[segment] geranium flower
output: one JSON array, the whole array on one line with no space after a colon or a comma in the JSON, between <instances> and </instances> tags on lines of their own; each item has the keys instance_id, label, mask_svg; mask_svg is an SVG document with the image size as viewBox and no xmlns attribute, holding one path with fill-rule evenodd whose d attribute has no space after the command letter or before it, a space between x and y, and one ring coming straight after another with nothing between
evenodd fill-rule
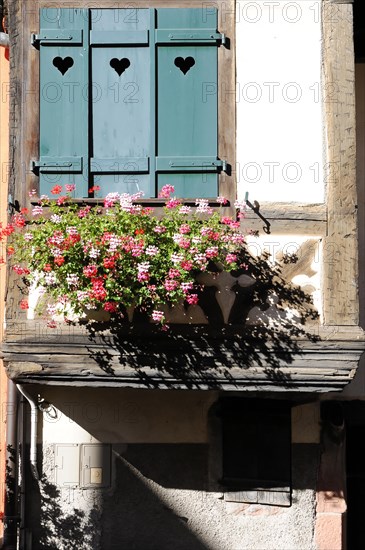
<instances>
[{"instance_id":1,"label":"geranium flower","mask_svg":"<svg viewBox=\"0 0 365 550\"><path fill-rule=\"evenodd\" d=\"M240 251L244 245L244 237L239 230L240 223L228 217L221 218L218 212L212 212L208 199L197 199L195 208L181 204L180 199L173 197L174 189L170 184L162 188L161 193L166 202L163 216L151 216L152 209L137 203L142 193L130 194L109 193L105 200L105 210L99 205L78 205L69 201L70 195L59 196L58 201L50 201L47 196L42 196L38 205L33 208L32 215L38 217L43 215L42 205L47 206L47 216L40 219L31 219L27 226L26 211L15 214L12 223L4 228L0 227L0 239L4 240L11 234L12 241L7 249L9 254L15 254L14 271L20 276L26 278L52 299L48 303L58 305L47 308L47 300L43 300L45 313L51 316L55 306L59 314L70 320L70 310L81 313L86 309L102 308L111 313L120 312L119 308L136 305L148 313L153 320L164 326L165 316L159 305L163 303L175 304L182 300L191 305L198 304L192 273L210 271L210 261L223 264L228 272L236 269ZM74 184L64 185L67 194L75 191ZM62 186L54 186L52 194L62 193ZM225 197L218 197L217 202L222 205L226 204ZM95 186L89 191L96 192Z\"/></svg>"},{"instance_id":2,"label":"geranium flower","mask_svg":"<svg viewBox=\"0 0 365 550\"><path fill-rule=\"evenodd\" d=\"M40 205L36 205L38 206L33 207L32 212L32 214L34 217L39 216L43 214L43 207Z\"/></svg>"},{"instance_id":3,"label":"geranium flower","mask_svg":"<svg viewBox=\"0 0 365 550\"><path fill-rule=\"evenodd\" d=\"M63 189L61 185L55 185L51 190L51 194L55 195L59 195L62 191L62 189Z\"/></svg>"},{"instance_id":4,"label":"geranium flower","mask_svg":"<svg viewBox=\"0 0 365 550\"><path fill-rule=\"evenodd\" d=\"M161 189L158 196L161 198L164 198L169 199L172 194L174 193L175 189L173 185L172 185L166 184L168 185L164 185Z\"/></svg>"},{"instance_id":5,"label":"geranium flower","mask_svg":"<svg viewBox=\"0 0 365 550\"><path fill-rule=\"evenodd\" d=\"M186 300L190 305L194 305L198 304L199 299L197 294L190 294L186 296Z\"/></svg>"},{"instance_id":6,"label":"geranium flower","mask_svg":"<svg viewBox=\"0 0 365 550\"><path fill-rule=\"evenodd\" d=\"M151 316L154 321L161 322L164 320L165 316L163 311L157 310L153 310L151 314Z\"/></svg>"}]
</instances>

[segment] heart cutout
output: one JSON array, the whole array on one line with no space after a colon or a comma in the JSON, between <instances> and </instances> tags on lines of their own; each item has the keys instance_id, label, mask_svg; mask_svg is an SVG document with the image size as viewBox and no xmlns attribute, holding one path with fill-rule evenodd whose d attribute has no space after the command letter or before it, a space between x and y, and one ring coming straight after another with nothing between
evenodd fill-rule
<instances>
[{"instance_id":1,"label":"heart cutout","mask_svg":"<svg viewBox=\"0 0 365 550\"><path fill-rule=\"evenodd\" d=\"M71 68L74 64L74 60L70 57L64 57L66 58L59 57L55 57L53 60L53 64L61 73L63 75L67 72L69 68Z\"/></svg>"},{"instance_id":2,"label":"heart cutout","mask_svg":"<svg viewBox=\"0 0 365 550\"><path fill-rule=\"evenodd\" d=\"M185 76L190 69L190 68L194 66L195 65L195 61L193 57L189 56L184 59L185 58L179 57L175 58L174 64L182 71Z\"/></svg>"},{"instance_id":3,"label":"heart cutout","mask_svg":"<svg viewBox=\"0 0 365 550\"><path fill-rule=\"evenodd\" d=\"M125 58L120 59L114 58L110 60L110 65L117 73L119 77L130 65L130 63L129 59Z\"/></svg>"}]
</instances>

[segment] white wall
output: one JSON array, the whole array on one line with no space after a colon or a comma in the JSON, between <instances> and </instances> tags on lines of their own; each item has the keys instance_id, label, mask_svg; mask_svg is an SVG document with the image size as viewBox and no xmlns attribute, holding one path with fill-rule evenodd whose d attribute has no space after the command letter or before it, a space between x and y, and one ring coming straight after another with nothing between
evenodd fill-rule
<instances>
[{"instance_id":1,"label":"white wall","mask_svg":"<svg viewBox=\"0 0 365 550\"><path fill-rule=\"evenodd\" d=\"M238 1L236 18L237 106L237 150L238 194L241 199L248 190L250 200L281 202L324 202L323 163L323 132L321 86L321 24L320 15L321 1L300 0L295 2L261 0L257 1ZM330 99L331 90L325 90L325 96Z\"/></svg>"}]
</instances>

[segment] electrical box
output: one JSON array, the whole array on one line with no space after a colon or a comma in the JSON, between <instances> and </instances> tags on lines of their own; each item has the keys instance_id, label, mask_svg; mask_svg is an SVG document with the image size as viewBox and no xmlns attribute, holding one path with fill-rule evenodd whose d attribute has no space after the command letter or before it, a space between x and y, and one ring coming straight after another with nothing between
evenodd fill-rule
<instances>
[{"instance_id":1,"label":"electrical box","mask_svg":"<svg viewBox=\"0 0 365 550\"><path fill-rule=\"evenodd\" d=\"M56 444L54 447L54 459L55 485L62 487L78 487L80 480L80 469L79 448L79 444Z\"/></svg>"},{"instance_id":2,"label":"electrical box","mask_svg":"<svg viewBox=\"0 0 365 550\"><path fill-rule=\"evenodd\" d=\"M111 445L107 444L82 444L80 447L81 473L81 478L80 482L82 488L106 488L111 486Z\"/></svg>"}]
</instances>

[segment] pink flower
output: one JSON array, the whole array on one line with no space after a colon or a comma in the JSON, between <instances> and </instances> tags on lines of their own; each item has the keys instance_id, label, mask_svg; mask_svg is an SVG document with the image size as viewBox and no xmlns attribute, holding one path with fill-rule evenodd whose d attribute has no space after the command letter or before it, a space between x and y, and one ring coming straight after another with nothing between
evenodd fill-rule
<instances>
[{"instance_id":1,"label":"pink flower","mask_svg":"<svg viewBox=\"0 0 365 550\"><path fill-rule=\"evenodd\" d=\"M210 247L206 249L205 253L208 259L209 258L213 258L218 256L218 247Z\"/></svg>"},{"instance_id":2,"label":"pink flower","mask_svg":"<svg viewBox=\"0 0 365 550\"><path fill-rule=\"evenodd\" d=\"M32 210L32 215L35 216L39 216L43 214L43 207L40 205L36 205Z\"/></svg>"},{"instance_id":3,"label":"pink flower","mask_svg":"<svg viewBox=\"0 0 365 550\"><path fill-rule=\"evenodd\" d=\"M37 193L36 189L32 189L28 194L30 198L37 195Z\"/></svg>"},{"instance_id":4,"label":"pink flower","mask_svg":"<svg viewBox=\"0 0 365 550\"><path fill-rule=\"evenodd\" d=\"M157 226L154 228L154 232L161 234L166 232L166 228L163 226Z\"/></svg>"},{"instance_id":5,"label":"pink flower","mask_svg":"<svg viewBox=\"0 0 365 550\"><path fill-rule=\"evenodd\" d=\"M173 236L173 240L181 247L185 249L188 249L190 246L190 239L187 238L182 235L181 235L178 234Z\"/></svg>"},{"instance_id":6,"label":"pink flower","mask_svg":"<svg viewBox=\"0 0 365 550\"><path fill-rule=\"evenodd\" d=\"M157 322L162 322L164 319L164 314L162 311L158 310L154 310L151 315L153 320Z\"/></svg>"},{"instance_id":7,"label":"pink flower","mask_svg":"<svg viewBox=\"0 0 365 550\"><path fill-rule=\"evenodd\" d=\"M143 262L137 266L138 270L138 274L137 277L139 282L145 282L149 280L150 278L150 274L148 273L150 266L151 265L147 262Z\"/></svg>"},{"instance_id":8,"label":"pink flower","mask_svg":"<svg viewBox=\"0 0 365 550\"><path fill-rule=\"evenodd\" d=\"M170 209L174 209L175 208L181 204L181 201L179 199L173 198L175 199L170 199L166 204L166 208Z\"/></svg>"},{"instance_id":9,"label":"pink flower","mask_svg":"<svg viewBox=\"0 0 365 550\"><path fill-rule=\"evenodd\" d=\"M194 305L198 304L199 299L197 294L191 294L186 296L186 300L190 305Z\"/></svg>"},{"instance_id":10,"label":"pink flower","mask_svg":"<svg viewBox=\"0 0 365 550\"><path fill-rule=\"evenodd\" d=\"M114 204L120 200L120 196L119 193L111 193L107 194L104 200L104 204L105 208L110 208L115 205Z\"/></svg>"},{"instance_id":11,"label":"pink flower","mask_svg":"<svg viewBox=\"0 0 365 550\"><path fill-rule=\"evenodd\" d=\"M91 206L86 206L86 207L79 210L78 214L77 214L80 219L86 217L89 213L91 210Z\"/></svg>"},{"instance_id":12,"label":"pink flower","mask_svg":"<svg viewBox=\"0 0 365 550\"><path fill-rule=\"evenodd\" d=\"M165 289L169 292L175 290L177 287L179 283L176 280L172 279L166 279L164 283L164 285Z\"/></svg>"},{"instance_id":13,"label":"pink flower","mask_svg":"<svg viewBox=\"0 0 365 550\"><path fill-rule=\"evenodd\" d=\"M74 191L76 189L76 185L74 184L66 184L65 187L66 192L70 193Z\"/></svg>"},{"instance_id":14,"label":"pink flower","mask_svg":"<svg viewBox=\"0 0 365 550\"><path fill-rule=\"evenodd\" d=\"M179 229L179 233L183 234L187 234L191 232L191 229L189 225L187 224L182 224Z\"/></svg>"},{"instance_id":15,"label":"pink flower","mask_svg":"<svg viewBox=\"0 0 365 550\"><path fill-rule=\"evenodd\" d=\"M228 199L223 196L218 196L216 200L217 200L218 203L222 205L226 205L228 203Z\"/></svg>"},{"instance_id":16,"label":"pink flower","mask_svg":"<svg viewBox=\"0 0 365 550\"><path fill-rule=\"evenodd\" d=\"M160 191L159 193L159 197L169 199L171 195L172 194L173 194L175 190L174 186L168 184L164 186L163 186Z\"/></svg>"},{"instance_id":17,"label":"pink flower","mask_svg":"<svg viewBox=\"0 0 365 550\"><path fill-rule=\"evenodd\" d=\"M237 255L232 253L228 253L226 257L226 262L229 264L235 263L237 260Z\"/></svg>"},{"instance_id":18,"label":"pink flower","mask_svg":"<svg viewBox=\"0 0 365 550\"><path fill-rule=\"evenodd\" d=\"M168 277L172 279L177 278L181 277L179 276L181 275L179 270L174 268L172 268L169 270Z\"/></svg>"}]
</instances>

